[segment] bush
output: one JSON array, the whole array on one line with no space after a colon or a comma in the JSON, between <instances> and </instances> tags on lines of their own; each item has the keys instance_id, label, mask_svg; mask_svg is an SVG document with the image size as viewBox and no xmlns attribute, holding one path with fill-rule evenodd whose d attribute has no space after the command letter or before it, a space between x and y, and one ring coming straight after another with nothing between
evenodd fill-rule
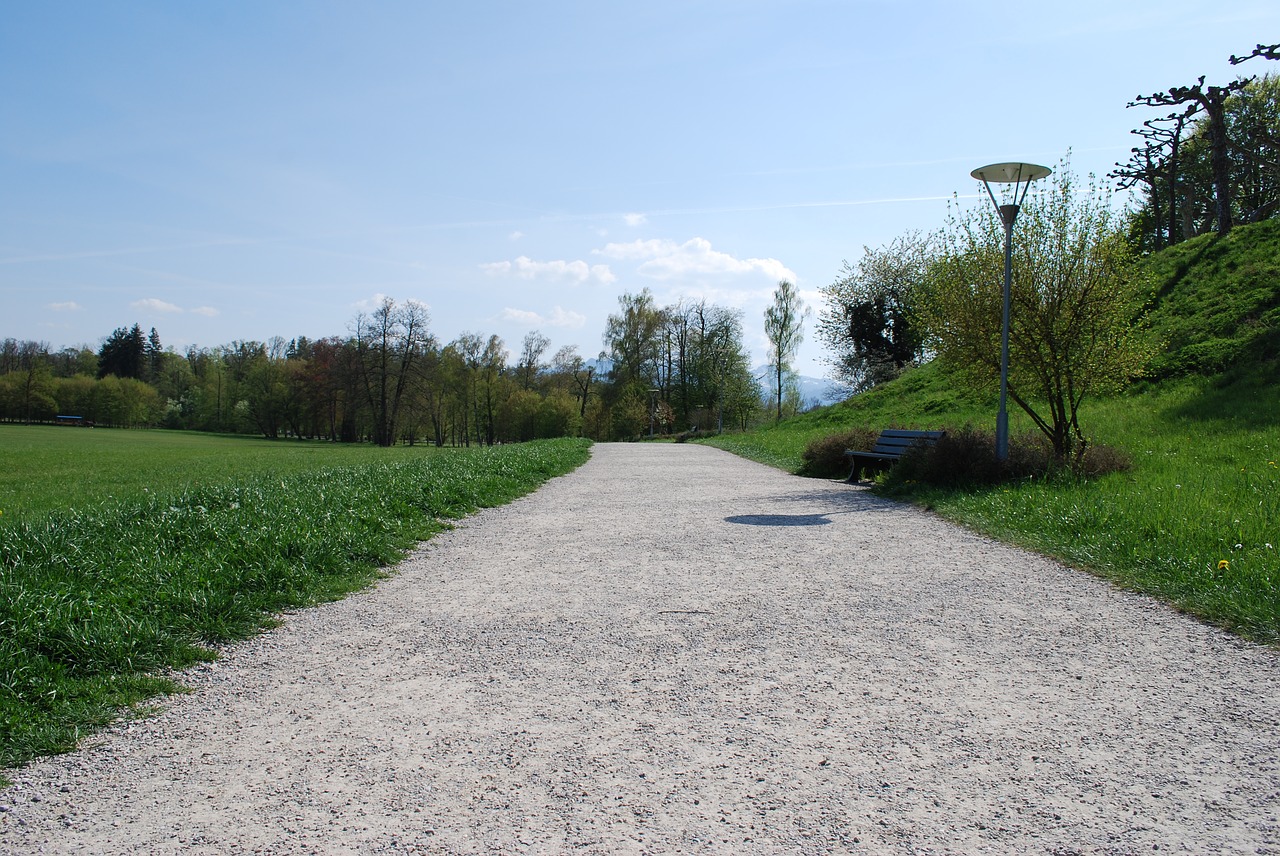
<instances>
[{"instance_id":1,"label":"bush","mask_svg":"<svg viewBox=\"0 0 1280 856\"><path fill-rule=\"evenodd\" d=\"M822 437L811 441L802 452L802 465L798 471L800 475L822 478L840 478L847 477L851 468L850 461L843 456L846 449L855 449L868 450L873 447L878 436L878 432L867 428L856 428L841 433Z\"/></svg>"},{"instance_id":2,"label":"bush","mask_svg":"<svg viewBox=\"0 0 1280 856\"><path fill-rule=\"evenodd\" d=\"M718 432L713 429L691 429L674 435L675 442L682 443L692 440L696 440L716 436Z\"/></svg>"},{"instance_id":3,"label":"bush","mask_svg":"<svg viewBox=\"0 0 1280 856\"><path fill-rule=\"evenodd\" d=\"M909 452L889 472L887 484L904 485L912 481L940 487L957 488L999 484L1005 482L1044 477L1064 469L1054 458L1052 446L1041 432L1030 432L1010 439L1008 461L1000 462L996 459L994 433L967 426L956 430L950 430L931 447L920 447ZM1088 478L1129 469L1131 461L1122 451L1106 446L1088 446L1084 456L1069 469L1077 476Z\"/></svg>"}]
</instances>

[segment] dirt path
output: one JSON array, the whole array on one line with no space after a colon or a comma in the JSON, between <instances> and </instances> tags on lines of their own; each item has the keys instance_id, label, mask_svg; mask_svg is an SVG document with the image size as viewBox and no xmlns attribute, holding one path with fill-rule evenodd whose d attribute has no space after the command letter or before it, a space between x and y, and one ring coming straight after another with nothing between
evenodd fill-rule
<instances>
[{"instance_id":1,"label":"dirt path","mask_svg":"<svg viewBox=\"0 0 1280 856\"><path fill-rule=\"evenodd\" d=\"M79 753L35 763L0 795L0 853L733 852L1003 853L1280 852L1280 658L1042 558L1000 545L843 484L803 480L697 445L598 445L586 467L509 506L481 513L409 557L394 578L346 601L303 612L190 677L195 693L166 701L163 714L115 728Z\"/></svg>"}]
</instances>

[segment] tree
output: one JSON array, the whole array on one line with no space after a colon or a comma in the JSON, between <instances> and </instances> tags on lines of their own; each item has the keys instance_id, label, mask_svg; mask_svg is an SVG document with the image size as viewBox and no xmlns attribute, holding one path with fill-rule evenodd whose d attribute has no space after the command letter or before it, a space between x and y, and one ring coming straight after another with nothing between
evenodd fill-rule
<instances>
[{"instance_id":1,"label":"tree","mask_svg":"<svg viewBox=\"0 0 1280 856\"><path fill-rule=\"evenodd\" d=\"M397 440L396 427L405 396L415 378L414 371L416 362L430 341L427 330L428 315L425 305L412 300L398 306L392 298L386 297L372 315L361 314L355 319L354 342L358 358L357 363L365 395L372 417L373 442L380 446L392 446Z\"/></svg>"},{"instance_id":2,"label":"tree","mask_svg":"<svg viewBox=\"0 0 1280 856\"><path fill-rule=\"evenodd\" d=\"M149 332L144 349L143 379L150 383L154 384L162 372L163 349L159 335L153 326Z\"/></svg>"},{"instance_id":3,"label":"tree","mask_svg":"<svg viewBox=\"0 0 1280 856\"><path fill-rule=\"evenodd\" d=\"M146 341L138 324L135 323L131 329L118 328L103 342L98 355L98 377L103 378L110 375L122 378L142 379L145 371Z\"/></svg>"},{"instance_id":4,"label":"tree","mask_svg":"<svg viewBox=\"0 0 1280 856\"><path fill-rule=\"evenodd\" d=\"M1077 463L1087 444L1078 420L1079 405L1086 396L1118 388L1141 371L1152 353L1136 322L1151 290L1135 269L1135 252L1123 234L1119 216L1112 210L1110 195L1093 186L1078 193L1068 164L1063 163L1046 190L1038 186L1021 210L1014 247L1008 395L1050 440L1058 460ZM930 342L940 356L977 387L993 387L1000 374L1003 276L1003 225L990 207L980 205L952 218L939 237L939 254L921 296L921 314Z\"/></svg>"},{"instance_id":5,"label":"tree","mask_svg":"<svg viewBox=\"0 0 1280 856\"><path fill-rule=\"evenodd\" d=\"M647 388L657 383L663 312L657 308L651 293L645 288L639 295L625 293L619 296L620 313L609 315L603 339L613 365L611 374L614 383L621 387L636 386Z\"/></svg>"},{"instance_id":6,"label":"tree","mask_svg":"<svg viewBox=\"0 0 1280 856\"><path fill-rule=\"evenodd\" d=\"M1151 237L1151 249L1157 250L1179 242L1179 212L1189 207L1180 202L1183 192L1179 185L1182 163L1179 156L1185 130L1190 120L1199 109L1195 104L1186 110L1158 119L1144 121L1142 128L1132 131L1146 140L1144 146L1131 149L1133 156L1129 162L1117 165L1108 177L1117 179L1120 189L1128 189L1141 184L1146 186L1148 196L1149 222L1139 231ZM1189 227L1181 230L1184 238L1188 237Z\"/></svg>"},{"instance_id":7,"label":"tree","mask_svg":"<svg viewBox=\"0 0 1280 856\"><path fill-rule=\"evenodd\" d=\"M571 394L578 399L578 420L580 425L585 418L588 401L591 396L593 381L596 369L595 365L589 364L577 353L576 346L568 345L561 348L552 358L552 373L565 380Z\"/></svg>"},{"instance_id":8,"label":"tree","mask_svg":"<svg viewBox=\"0 0 1280 856\"><path fill-rule=\"evenodd\" d=\"M773 304L765 310L765 331L770 347L770 364L774 372L777 421L781 421L784 395L784 383L791 370L791 364L803 339L803 323L810 312L801 299L794 285L789 280L781 280L774 293Z\"/></svg>"},{"instance_id":9,"label":"tree","mask_svg":"<svg viewBox=\"0 0 1280 856\"><path fill-rule=\"evenodd\" d=\"M1166 91L1138 97L1126 106L1171 106L1192 105L1191 115L1202 109L1207 117L1211 156L1210 161L1214 194L1216 228L1219 235L1226 235L1233 225L1228 133L1226 119L1226 103L1229 96L1247 86L1253 78L1240 78L1224 86L1205 86L1205 76L1201 75L1193 86L1174 86Z\"/></svg>"},{"instance_id":10,"label":"tree","mask_svg":"<svg viewBox=\"0 0 1280 856\"><path fill-rule=\"evenodd\" d=\"M864 248L864 253L856 268L845 262L838 278L823 290L828 306L820 313L816 334L836 356L833 363L835 378L859 391L894 378L921 358L923 343L915 318L916 295L931 261L930 239L919 233L910 233L879 249Z\"/></svg>"},{"instance_id":11,"label":"tree","mask_svg":"<svg viewBox=\"0 0 1280 856\"><path fill-rule=\"evenodd\" d=\"M550 344L550 339L537 330L532 330L523 338L521 355L517 366L517 370L520 376L521 388L527 390L531 389L541 369L540 360Z\"/></svg>"}]
</instances>

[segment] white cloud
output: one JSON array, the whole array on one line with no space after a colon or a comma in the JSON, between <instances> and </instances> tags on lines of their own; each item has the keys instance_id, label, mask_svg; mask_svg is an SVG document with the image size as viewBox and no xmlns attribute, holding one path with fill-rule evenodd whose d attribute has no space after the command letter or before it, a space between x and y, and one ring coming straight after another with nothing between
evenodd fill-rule
<instances>
[{"instance_id":1,"label":"white cloud","mask_svg":"<svg viewBox=\"0 0 1280 856\"><path fill-rule=\"evenodd\" d=\"M585 325L587 318L582 314L556 306L548 316L533 311L517 309L508 307L504 309L501 315L503 320L511 321L531 327L547 327L567 329L580 329Z\"/></svg>"},{"instance_id":2,"label":"white cloud","mask_svg":"<svg viewBox=\"0 0 1280 856\"><path fill-rule=\"evenodd\" d=\"M146 298L130 303L131 307L135 309L164 313L179 313L183 312L182 308L174 304L155 298Z\"/></svg>"},{"instance_id":3,"label":"white cloud","mask_svg":"<svg viewBox=\"0 0 1280 856\"><path fill-rule=\"evenodd\" d=\"M638 240L626 243L610 243L596 253L606 257L621 260L644 260L637 270L643 275L662 280L699 275L763 275L773 280L788 279L794 282L797 275L776 259L763 259L755 258L739 259L729 254L714 250L707 239L696 237L681 244L674 241L661 239Z\"/></svg>"},{"instance_id":4,"label":"white cloud","mask_svg":"<svg viewBox=\"0 0 1280 856\"><path fill-rule=\"evenodd\" d=\"M512 241L516 241L524 237L524 233L518 230L517 230L510 233L508 237Z\"/></svg>"},{"instance_id":5,"label":"white cloud","mask_svg":"<svg viewBox=\"0 0 1280 856\"><path fill-rule=\"evenodd\" d=\"M526 256L521 256L513 261L504 261L480 264L480 268L491 275L502 276L514 275L522 279L548 279L558 281L569 281L581 284L591 280L601 284L609 284L617 279L606 265L589 265L583 260L567 261L563 260L543 261L536 261Z\"/></svg>"},{"instance_id":6,"label":"white cloud","mask_svg":"<svg viewBox=\"0 0 1280 856\"><path fill-rule=\"evenodd\" d=\"M623 215L623 219L628 226L634 227L648 223L646 214L640 213L628 213Z\"/></svg>"},{"instance_id":7,"label":"white cloud","mask_svg":"<svg viewBox=\"0 0 1280 856\"><path fill-rule=\"evenodd\" d=\"M207 306L203 306L190 310L192 313L206 317L217 317L221 312L215 308Z\"/></svg>"},{"instance_id":8,"label":"white cloud","mask_svg":"<svg viewBox=\"0 0 1280 856\"><path fill-rule=\"evenodd\" d=\"M79 311L84 308L72 300L64 302L58 302L47 304L48 308L56 312Z\"/></svg>"},{"instance_id":9,"label":"white cloud","mask_svg":"<svg viewBox=\"0 0 1280 856\"><path fill-rule=\"evenodd\" d=\"M362 312L371 312L379 308L388 296L384 294L378 291L372 297L357 301L351 304L352 307L357 309Z\"/></svg>"},{"instance_id":10,"label":"white cloud","mask_svg":"<svg viewBox=\"0 0 1280 856\"><path fill-rule=\"evenodd\" d=\"M546 321L549 326L558 328L575 329L580 329L585 326L587 319L585 315L556 306Z\"/></svg>"},{"instance_id":11,"label":"white cloud","mask_svg":"<svg viewBox=\"0 0 1280 856\"><path fill-rule=\"evenodd\" d=\"M530 326L535 327L541 324L543 320L542 316L535 312L527 310L522 310L509 307L503 309L500 318L505 321L510 321Z\"/></svg>"}]
</instances>

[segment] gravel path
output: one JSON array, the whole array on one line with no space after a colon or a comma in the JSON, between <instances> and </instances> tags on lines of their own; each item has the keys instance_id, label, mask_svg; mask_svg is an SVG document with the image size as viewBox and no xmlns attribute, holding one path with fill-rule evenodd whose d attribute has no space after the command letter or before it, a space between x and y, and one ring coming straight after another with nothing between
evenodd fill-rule
<instances>
[{"instance_id":1,"label":"gravel path","mask_svg":"<svg viewBox=\"0 0 1280 856\"><path fill-rule=\"evenodd\" d=\"M187 677L195 692L163 701L164 712L111 729L77 753L34 763L0 794L0 853L371 853L382 852L1068 853L1207 852L1280 853L1280 658L1043 558L1001 545L844 484L795 478L713 449L687 445L597 445L588 465L511 505L482 512L421 548L381 585L341 602L304 611Z\"/></svg>"}]
</instances>

